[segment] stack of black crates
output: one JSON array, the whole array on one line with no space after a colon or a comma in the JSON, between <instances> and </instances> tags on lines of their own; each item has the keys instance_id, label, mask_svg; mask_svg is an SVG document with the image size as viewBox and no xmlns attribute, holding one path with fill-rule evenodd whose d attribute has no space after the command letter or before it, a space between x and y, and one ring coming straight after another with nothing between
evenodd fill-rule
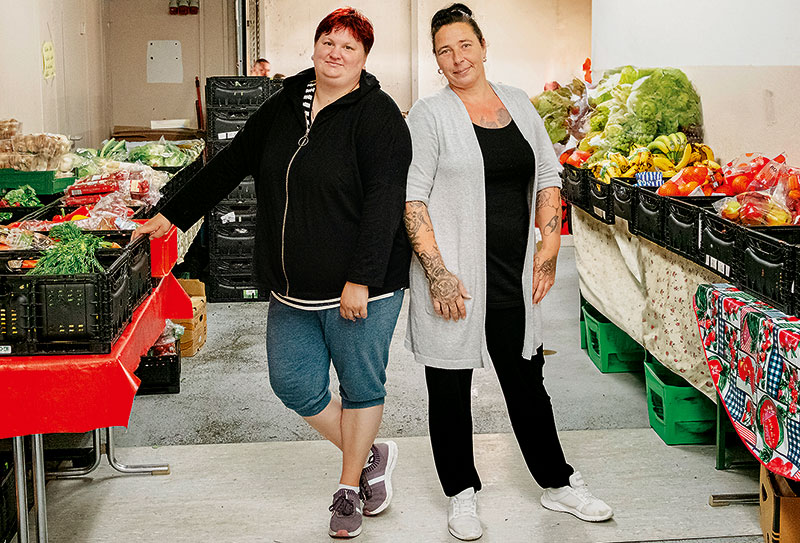
<instances>
[{"instance_id":1,"label":"stack of black crates","mask_svg":"<svg viewBox=\"0 0 800 543\"><path fill-rule=\"evenodd\" d=\"M247 177L231 194L211 211L207 217L207 224L209 240L209 280L208 299L212 302L253 301L266 300L268 293L259 290L253 279L253 256L256 212L255 185L252 177ZM209 159L226 146L263 102L282 87L282 83L263 77L209 77L206 83L207 117L207 146Z\"/></svg>"}]
</instances>

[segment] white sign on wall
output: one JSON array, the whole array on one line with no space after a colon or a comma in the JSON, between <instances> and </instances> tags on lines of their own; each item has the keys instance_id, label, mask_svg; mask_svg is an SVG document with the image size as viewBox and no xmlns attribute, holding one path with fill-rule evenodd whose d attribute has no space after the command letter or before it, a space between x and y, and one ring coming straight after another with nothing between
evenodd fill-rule
<instances>
[{"instance_id":1,"label":"white sign on wall","mask_svg":"<svg viewBox=\"0 0 800 543\"><path fill-rule=\"evenodd\" d=\"M147 83L183 83L183 68L182 61L181 42L176 40L149 40L147 50Z\"/></svg>"}]
</instances>

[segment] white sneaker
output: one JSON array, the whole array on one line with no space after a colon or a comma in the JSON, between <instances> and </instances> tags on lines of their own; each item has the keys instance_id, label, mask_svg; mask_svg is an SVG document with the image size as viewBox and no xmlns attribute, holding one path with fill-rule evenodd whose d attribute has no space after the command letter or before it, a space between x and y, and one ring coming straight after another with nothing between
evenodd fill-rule
<instances>
[{"instance_id":1,"label":"white sneaker","mask_svg":"<svg viewBox=\"0 0 800 543\"><path fill-rule=\"evenodd\" d=\"M482 536L482 527L477 512L477 497L474 489L471 487L450 498L450 504L448 516L448 527L451 534L458 539L465 541L470 541L478 539Z\"/></svg>"},{"instance_id":2,"label":"white sneaker","mask_svg":"<svg viewBox=\"0 0 800 543\"><path fill-rule=\"evenodd\" d=\"M592 495L579 472L575 471L569 478L570 486L545 489L541 499L542 504L545 508L555 511L569 513L584 521L597 522L608 520L613 516L613 510L603 501Z\"/></svg>"}]
</instances>

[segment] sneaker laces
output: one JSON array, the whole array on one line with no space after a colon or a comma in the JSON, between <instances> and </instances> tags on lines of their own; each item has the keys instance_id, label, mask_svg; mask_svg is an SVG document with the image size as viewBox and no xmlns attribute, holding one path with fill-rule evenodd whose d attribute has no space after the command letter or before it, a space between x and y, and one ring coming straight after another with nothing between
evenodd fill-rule
<instances>
[{"instance_id":1,"label":"sneaker laces","mask_svg":"<svg viewBox=\"0 0 800 543\"><path fill-rule=\"evenodd\" d=\"M362 471L359 483L359 496L362 500L366 501L372 497L373 493L366 476L366 470L362 470Z\"/></svg>"},{"instance_id":2,"label":"sneaker laces","mask_svg":"<svg viewBox=\"0 0 800 543\"><path fill-rule=\"evenodd\" d=\"M334 495L334 500L332 504L329 508L330 512L337 513L341 516L347 516L352 515L355 510L355 505L352 500L348 499L344 488L342 489Z\"/></svg>"},{"instance_id":3,"label":"sneaker laces","mask_svg":"<svg viewBox=\"0 0 800 543\"><path fill-rule=\"evenodd\" d=\"M575 495L585 503L589 502L595 499L589 490L588 485L583 481L577 486L569 485Z\"/></svg>"},{"instance_id":4,"label":"sneaker laces","mask_svg":"<svg viewBox=\"0 0 800 543\"><path fill-rule=\"evenodd\" d=\"M462 499L455 497L454 502L454 517L464 516L462 515L477 516L477 501L474 495L470 498Z\"/></svg>"}]
</instances>

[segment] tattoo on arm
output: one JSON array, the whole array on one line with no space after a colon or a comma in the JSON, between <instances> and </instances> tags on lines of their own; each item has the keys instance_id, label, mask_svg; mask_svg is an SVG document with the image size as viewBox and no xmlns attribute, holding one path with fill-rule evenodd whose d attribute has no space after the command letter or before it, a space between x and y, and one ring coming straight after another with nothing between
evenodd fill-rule
<instances>
[{"instance_id":1,"label":"tattoo on arm","mask_svg":"<svg viewBox=\"0 0 800 543\"><path fill-rule=\"evenodd\" d=\"M407 202L404 219L409 238L413 249L417 255L429 282L431 293L434 299L442 301L451 300L459 294L457 277L447 270L437 244L433 235L433 227L425 204L418 201Z\"/></svg>"},{"instance_id":2,"label":"tattoo on arm","mask_svg":"<svg viewBox=\"0 0 800 543\"><path fill-rule=\"evenodd\" d=\"M557 232L560 226L561 222L560 218L557 216L553 216L549 222L543 227L543 235L549 235Z\"/></svg>"},{"instance_id":3,"label":"tattoo on arm","mask_svg":"<svg viewBox=\"0 0 800 543\"><path fill-rule=\"evenodd\" d=\"M557 257L555 256L543 262L542 262L536 271L537 275L554 275L556 266Z\"/></svg>"}]
</instances>

